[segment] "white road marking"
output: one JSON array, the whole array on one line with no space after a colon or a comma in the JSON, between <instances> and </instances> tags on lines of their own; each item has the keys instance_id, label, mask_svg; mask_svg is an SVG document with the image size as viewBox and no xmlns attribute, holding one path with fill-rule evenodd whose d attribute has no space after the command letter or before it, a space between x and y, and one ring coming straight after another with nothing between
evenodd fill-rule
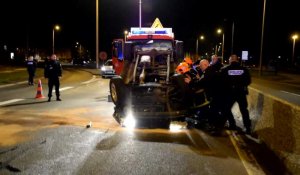
<instances>
[{"instance_id":1,"label":"white road marking","mask_svg":"<svg viewBox=\"0 0 300 175\"><path fill-rule=\"evenodd\" d=\"M230 139L238 155L244 166L246 170L249 175L262 175L266 174L264 172L256 160L253 154L245 149L246 145L246 144L241 137L235 134L235 132L227 131L226 132ZM241 148L245 147L244 148L244 149Z\"/></svg>"},{"instance_id":2,"label":"white road marking","mask_svg":"<svg viewBox=\"0 0 300 175\"><path fill-rule=\"evenodd\" d=\"M9 87L14 85L23 84L27 83L29 81L21 81L23 82L12 83L10 84L0 85L0 88Z\"/></svg>"},{"instance_id":3,"label":"white road marking","mask_svg":"<svg viewBox=\"0 0 300 175\"><path fill-rule=\"evenodd\" d=\"M9 100L1 102L0 101L0 106L6 105L12 103L13 103L24 100L26 99L11 99L13 100ZM74 88L75 87L63 87L65 88L60 88L60 91L62 91ZM56 91L54 90L53 90L54 92Z\"/></svg>"},{"instance_id":4,"label":"white road marking","mask_svg":"<svg viewBox=\"0 0 300 175\"><path fill-rule=\"evenodd\" d=\"M65 88L60 88L59 91L62 91L74 88L75 87L63 87ZM55 92L55 89L53 89L52 92Z\"/></svg>"},{"instance_id":5,"label":"white road marking","mask_svg":"<svg viewBox=\"0 0 300 175\"><path fill-rule=\"evenodd\" d=\"M74 88L75 87L63 87L65 88L60 88L60 91L62 91Z\"/></svg>"},{"instance_id":6,"label":"white road marking","mask_svg":"<svg viewBox=\"0 0 300 175\"><path fill-rule=\"evenodd\" d=\"M285 91L280 91L282 92L293 95L300 96L300 94L297 94Z\"/></svg>"},{"instance_id":7,"label":"white road marking","mask_svg":"<svg viewBox=\"0 0 300 175\"><path fill-rule=\"evenodd\" d=\"M12 103L24 100L25 99L11 99L13 100L9 100L1 102L0 101L0 106Z\"/></svg>"},{"instance_id":8,"label":"white road marking","mask_svg":"<svg viewBox=\"0 0 300 175\"><path fill-rule=\"evenodd\" d=\"M94 81L95 81L96 77L97 76L93 75L93 78L87 81L80 83L83 84L88 84Z\"/></svg>"}]
</instances>

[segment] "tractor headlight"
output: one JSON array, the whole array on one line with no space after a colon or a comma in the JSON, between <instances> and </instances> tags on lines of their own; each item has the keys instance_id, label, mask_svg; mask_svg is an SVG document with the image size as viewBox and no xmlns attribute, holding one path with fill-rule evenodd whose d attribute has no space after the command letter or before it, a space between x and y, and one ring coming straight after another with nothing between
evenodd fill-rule
<instances>
[{"instance_id":1,"label":"tractor headlight","mask_svg":"<svg viewBox=\"0 0 300 175\"><path fill-rule=\"evenodd\" d=\"M127 128L132 129L134 129L136 125L136 121L134 117L131 112L127 114L124 120L124 121L123 125Z\"/></svg>"}]
</instances>

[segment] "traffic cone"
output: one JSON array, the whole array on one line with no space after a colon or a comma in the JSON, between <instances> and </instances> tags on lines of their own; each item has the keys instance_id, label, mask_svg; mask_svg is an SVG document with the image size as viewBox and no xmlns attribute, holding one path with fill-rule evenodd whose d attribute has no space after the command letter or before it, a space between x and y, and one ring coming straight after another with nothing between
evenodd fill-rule
<instances>
[{"instance_id":1,"label":"traffic cone","mask_svg":"<svg viewBox=\"0 0 300 175\"><path fill-rule=\"evenodd\" d=\"M35 98L45 98L43 95L42 84L40 78L39 80L37 89L37 93Z\"/></svg>"}]
</instances>

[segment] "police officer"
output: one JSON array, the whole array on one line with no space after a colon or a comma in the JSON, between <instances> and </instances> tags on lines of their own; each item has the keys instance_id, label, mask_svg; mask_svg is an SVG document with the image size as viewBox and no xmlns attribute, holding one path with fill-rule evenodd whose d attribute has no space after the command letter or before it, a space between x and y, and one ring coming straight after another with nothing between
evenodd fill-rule
<instances>
[{"instance_id":1,"label":"police officer","mask_svg":"<svg viewBox=\"0 0 300 175\"><path fill-rule=\"evenodd\" d=\"M37 65L36 61L33 59L33 56L29 56L27 62L27 71L29 76L28 79L28 85L34 85L34 80L33 82L35 74Z\"/></svg>"},{"instance_id":2,"label":"police officer","mask_svg":"<svg viewBox=\"0 0 300 175\"><path fill-rule=\"evenodd\" d=\"M50 60L48 60L45 66L44 73L44 77L47 78L48 78L48 90L49 88L48 95L48 102L50 102L51 101L52 93L53 86L55 86L56 100L61 102L59 89L60 85L60 79L62 75L62 69L61 65L57 59L55 54L52 54L50 58Z\"/></svg>"},{"instance_id":3,"label":"police officer","mask_svg":"<svg viewBox=\"0 0 300 175\"><path fill-rule=\"evenodd\" d=\"M220 76L218 72L211 66L209 65L209 61L205 59L202 59L199 64L200 69L203 73L199 79L195 79L193 80L189 75L188 77L184 79L186 83L188 83L190 88L195 89L204 89L207 98L210 103L209 116L209 123L211 127L211 133L214 134L218 134L220 133L222 128L223 128L223 119L221 113L222 109L220 105L221 105L222 101L219 88L220 88Z\"/></svg>"},{"instance_id":4,"label":"police officer","mask_svg":"<svg viewBox=\"0 0 300 175\"><path fill-rule=\"evenodd\" d=\"M248 85L250 85L251 81L250 73L249 73L248 69L244 67L239 63L239 58L234 54L230 56L229 61L229 65L222 68L221 71L221 75L224 85L224 90L225 90L223 94L225 98L224 109L223 114L227 117L229 124L229 128L234 130L235 128L236 130L236 125L234 117L232 113L231 109L234 103L237 102L239 106L240 111L242 115L243 121L244 126L246 130L246 134L250 134L251 132L251 121L249 116L249 112L247 108L248 104L247 101L248 89Z\"/></svg>"},{"instance_id":5,"label":"police officer","mask_svg":"<svg viewBox=\"0 0 300 175\"><path fill-rule=\"evenodd\" d=\"M216 71L220 71L220 70L223 66L222 62L221 61L218 57L217 55L212 55L210 65L212 67L214 67L212 68Z\"/></svg>"}]
</instances>

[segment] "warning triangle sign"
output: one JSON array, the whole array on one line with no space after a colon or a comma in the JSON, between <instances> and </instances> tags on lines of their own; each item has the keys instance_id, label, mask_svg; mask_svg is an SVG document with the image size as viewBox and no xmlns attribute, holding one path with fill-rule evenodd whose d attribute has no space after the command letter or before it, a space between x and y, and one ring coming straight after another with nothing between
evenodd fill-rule
<instances>
[{"instance_id":1,"label":"warning triangle sign","mask_svg":"<svg viewBox=\"0 0 300 175\"><path fill-rule=\"evenodd\" d=\"M157 17L151 27L152 28L163 28L163 27L159 19Z\"/></svg>"}]
</instances>

